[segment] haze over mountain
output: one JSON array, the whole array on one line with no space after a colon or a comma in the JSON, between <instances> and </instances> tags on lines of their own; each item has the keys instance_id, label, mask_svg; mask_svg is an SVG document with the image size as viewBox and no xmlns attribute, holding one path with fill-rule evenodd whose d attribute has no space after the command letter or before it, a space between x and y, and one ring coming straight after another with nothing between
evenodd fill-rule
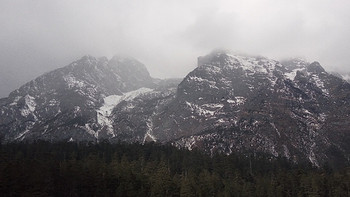
<instances>
[{"instance_id":1,"label":"haze over mountain","mask_svg":"<svg viewBox=\"0 0 350 197\"><path fill-rule=\"evenodd\" d=\"M318 62L310 63L300 59L292 59L281 62L259 56L236 55L219 49L209 54L198 58L198 66L183 79L160 80L151 77L146 67L135 58L116 56L110 59L86 56L66 66L47 73L31 81L12 92L8 98L0 99L0 137L3 142L43 140L52 141L89 141L98 142L102 140L113 142L119 141L145 143L149 141L168 143L191 150L197 148L210 154L217 152L228 154L235 152L262 152L275 156L282 156L296 162L308 161L317 167L327 162L335 165L349 163L350 153L349 139L350 117L350 83L332 74L327 73Z\"/></svg>"},{"instance_id":2,"label":"haze over mountain","mask_svg":"<svg viewBox=\"0 0 350 197\"><path fill-rule=\"evenodd\" d=\"M278 60L283 58L300 56L312 61L317 60L324 66L327 71L349 72L349 63L348 52L350 48L348 37L350 33L350 2L346 0L323 1L315 0L300 0L290 1L268 0L252 0L240 1L220 0L216 1L206 0L176 1L172 0L166 1L158 0L140 1L115 0L87 1L80 0L72 1L46 1L42 0L34 1L17 0L15 1L2 1L0 8L0 97L6 97L14 89L42 74L70 63L78 57L90 54L95 57L106 56L110 59L115 54L128 55L136 58L148 66L151 76L159 78L182 77L195 68L196 62L194 57L209 53L214 48L225 48L252 54L263 55Z\"/></svg>"}]
</instances>

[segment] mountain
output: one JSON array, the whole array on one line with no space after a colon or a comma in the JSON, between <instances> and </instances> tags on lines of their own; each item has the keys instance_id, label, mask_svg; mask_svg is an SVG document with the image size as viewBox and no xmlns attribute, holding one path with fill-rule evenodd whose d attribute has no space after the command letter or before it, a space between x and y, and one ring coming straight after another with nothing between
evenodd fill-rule
<instances>
[{"instance_id":1,"label":"mountain","mask_svg":"<svg viewBox=\"0 0 350 197\"><path fill-rule=\"evenodd\" d=\"M315 165L332 160L335 156L343 162L349 160L349 113L350 85L345 81L327 73L318 62L309 63L299 59L280 62L261 57L251 57L232 55L221 52L217 52L200 58L198 68L189 74L179 86L178 93L186 104L188 111L192 111L194 115L201 118L194 118L206 129L193 133L188 137L183 137L174 143L178 146L184 146L191 149L196 148L204 149L208 152L223 152L228 154L236 150L245 151L251 150L271 153L276 156L280 155L298 161L307 159Z\"/></svg>"},{"instance_id":2,"label":"mountain","mask_svg":"<svg viewBox=\"0 0 350 197\"><path fill-rule=\"evenodd\" d=\"M341 77L343 79L349 82L350 82L350 73L345 73L347 74L343 74L341 75L339 74Z\"/></svg>"},{"instance_id":3,"label":"mountain","mask_svg":"<svg viewBox=\"0 0 350 197\"><path fill-rule=\"evenodd\" d=\"M122 141L143 143L149 141L171 143L175 146L190 149L197 148L211 154L218 152L229 154L236 151L243 152L263 152L276 156L284 156L296 162L309 161L317 166L327 162L334 164L349 162L350 154L349 136L350 120L350 84L341 78L326 72L318 62L309 63L300 59L292 59L280 62L263 57L256 57L230 54L224 51L215 51L208 55L198 58L198 66L183 79L163 80L152 78L143 64L132 58L114 56L111 60L87 56L67 66L39 77L11 93L9 97L0 100L0 133L4 142L41 139L52 141L98 141L106 139L112 142Z\"/></svg>"},{"instance_id":4,"label":"mountain","mask_svg":"<svg viewBox=\"0 0 350 197\"><path fill-rule=\"evenodd\" d=\"M333 72L335 71L329 73L341 79L343 79L350 83L350 73L342 72L343 73Z\"/></svg>"},{"instance_id":5,"label":"mountain","mask_svg":"<svg viewBox=\"0 0 350 197\"><path fill-rule=\"evenodd\" d=\"M45 74L29 82L13 92L6 98L0 100L0 112L1 116L0 121L0 132L4 141L41 139L53 141L70 139L89 140L95 141L100 132L101 126L98 121L97 113L104 103L105 97L110 95L123 96L125 92L129 92L142 88L154 88L157 83L166 83L166 81L156 80L151 78L145 66L136 60L131 58L127 58L113 57L110 61L105 58L95 58L90 56L86 56L67 66Z\"/></svg>"}]
</instances>

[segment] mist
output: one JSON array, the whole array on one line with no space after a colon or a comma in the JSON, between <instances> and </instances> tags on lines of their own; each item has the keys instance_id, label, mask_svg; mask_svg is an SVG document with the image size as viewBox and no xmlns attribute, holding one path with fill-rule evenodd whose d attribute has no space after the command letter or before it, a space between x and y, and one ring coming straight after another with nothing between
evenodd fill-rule
<instances>
[{"instance_id":1,"label":"mist","mask_svg":"<svg viewBox=\"0 0 350 197\"><path fill-rule=\"evenodd\" d=\"M251 0L241 1L219 0L214 1L206 0L195 0L191 1L179 0L150 0L146 1L138 0L111 0L89 1L78 0L74 1L62 0L46 1L42 0L32 1L19 0L13 1L1 0L0 15L0 97L4 97L24 83L48 71L67 65L83 56L88 54L96 57L105 56L109 58L116 54L134 57L145 64L152 76L160 78L183 77L196 66L197 57L208 53L217 48L222 48L237 52L265 56L278 60L291 57L302 57L310 61L319 61L326 70L344 73L350 72L349 58L350 44L349 38L350 32L350 2L346 0L297 0L293 1L281 0Z\"/></svg>"}]
</instances>

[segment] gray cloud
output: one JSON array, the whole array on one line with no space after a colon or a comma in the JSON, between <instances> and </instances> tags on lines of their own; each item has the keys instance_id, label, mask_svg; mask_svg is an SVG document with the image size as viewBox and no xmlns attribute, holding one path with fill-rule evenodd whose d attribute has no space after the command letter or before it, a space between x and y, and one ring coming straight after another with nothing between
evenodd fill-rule
<instances>
[{"instance_id":1,"label":"gray cloud","mask_svg":"<svg viewBox=\"0 0 350 197\"><path fill-rule=\"evenodd\" d=\"M350 35L350 2L346 0L297 0L293 1L283 0L250 0L242 1L220 0L213 1L209 0L150 0L146 1L138 0L105 0L95 1L77 0L73 1L63 0L46 1L42 0L31 1L23 0L1 0L0 13L0 97L6 96L10 91L27 81L43 73L65 65L86 54L111 57L115 54L132 56L145 63L153 77L182 77L196 66L196 57L207 53L216 48L224 48L245 53L262 55L277 59L296 56L301 56L311 61L318 60L326 69L341 72L350 72L348 53L350 46L348 35Z\"/></svg>"}]
</instances>

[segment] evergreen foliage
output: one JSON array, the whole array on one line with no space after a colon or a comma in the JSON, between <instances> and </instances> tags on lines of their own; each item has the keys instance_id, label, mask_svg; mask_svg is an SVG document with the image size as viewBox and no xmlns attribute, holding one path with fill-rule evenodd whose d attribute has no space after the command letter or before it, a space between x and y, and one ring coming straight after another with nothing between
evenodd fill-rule
<instances>
[{"instance_id":1,"label":"evergreen foliage","mask_svg":"<svg viewBox=\"0 0 350 197\"><path fill-rule=\"evenodd\" d=\"M181 150L169 145L162 145L150 143L144 145L123 143L111 144L104 142L98 144L84 143L51 143L39 141L32 143L14 143L0 146L0 196L163 196L278 196L350 196L350 168L334 169L327 167L316 169L307 164L301 165L293 164L282 158L274 158L261 154L246 154L216 155L211 157L198 151Z\"/></svg>"}]
</instances>

